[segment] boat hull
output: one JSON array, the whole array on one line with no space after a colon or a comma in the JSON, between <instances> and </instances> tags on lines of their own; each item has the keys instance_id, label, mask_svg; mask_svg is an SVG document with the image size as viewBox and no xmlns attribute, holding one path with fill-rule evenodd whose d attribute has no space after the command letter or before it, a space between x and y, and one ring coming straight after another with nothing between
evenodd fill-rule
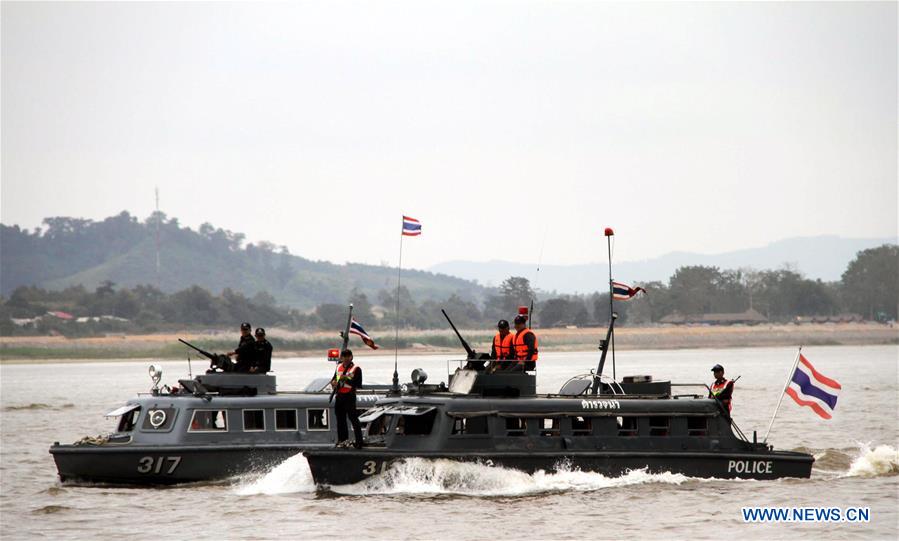
<instances>
[{"instance_id":1,"label":"boat hull","mask_svg":"<svg viewBox=\"0 0 899 541\"><path fill-rule=\"evenodd\" d=\"M156 446L117 446L55 445L49 449L55 460L60 480L65 483L92 483L138 485L168 485L182 483L218 481L242 474L264 471L307 448L293 445L243 446L168 446L164 448Z\"/></svg>"},{"instance_id":2,"label":"boat hull","mask_svg":"<svg viewBox=\"0 0 899 541\"><path fill-rule=\"evenodd\" d=\"M549 452L425 453L421 452L407 453L382 450L354 450L328 449L307 451L306 455L315 483L322 485L341 485L355 483L384 472L396 463L410 458L439 459L478 463L532 473L539 471L577 470L594 472L613 477L620 476L632 470L645 469L652 473L672 472L691 477L707 478L768 480L786 477L809 478L814 458L808 454L784 451L758 452L612 452L568 452L563 454Z\"/></svg>"}]
</instances>

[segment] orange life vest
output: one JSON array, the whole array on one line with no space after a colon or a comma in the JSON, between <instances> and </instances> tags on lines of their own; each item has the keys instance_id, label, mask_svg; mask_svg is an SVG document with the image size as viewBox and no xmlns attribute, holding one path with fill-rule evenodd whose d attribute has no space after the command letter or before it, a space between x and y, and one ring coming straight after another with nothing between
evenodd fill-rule
<instances>
[{"instance_id":1,"label":"orange life vest","mask_svg":"<svg viewBox=\"0 0 899 541\"><path fill-rule=\"evenodd\" d=\"M499 332L494 336L493 344L497 359L508 359L512 358L514 337L512 333L508 333L503 338Z\"/></svg>"},{"instance_id":2,"label":"orange life vest","mask_svg":"<svg viewBox=\"0 0 899 541\"><path fill-rule=\"evenodd\" d=\"M536 334L528 328L526 328L515 334L514 341L515 358L520 361L526 361L528 354L528 347L524 340L525 336L529 333L534 336L534 351L533 358L529 361L536 361L538 357L537 349L538 343Z\"/></svg>"},{"instance_id":3,"label":"orange life vest","mask_svg":"<svg viewBox=\"0 0 899 541\"><path fill-rule=\"evenodd\" d=\"M717 399L718 396L726 389L728 385L732 383L730 380L725 379L722 383L715 382L711 385L710 390L712 397ZM726 399L719 400L726 405L730 413L732 410L731 397Z\"/></svg>"},{"instance_id":4,"label":"orange life vest","mask_svg":"<svg viewBox=\"0 0 899 541\"><path fill-rule=\"evenodd\" d=\"M356 374L357 367L352 362L346 367L342 362L338 365L335 378L338 384L337 393L340 394L347 394L355 392L355 388L348 383ZM345 384L340 385L341 381Z\"/></svg>"}]
</instances>

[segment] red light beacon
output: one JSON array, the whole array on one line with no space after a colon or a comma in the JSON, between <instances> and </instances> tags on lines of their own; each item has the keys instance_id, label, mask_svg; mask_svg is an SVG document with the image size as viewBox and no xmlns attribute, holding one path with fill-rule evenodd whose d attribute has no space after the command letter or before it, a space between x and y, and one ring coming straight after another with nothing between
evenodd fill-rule
<instances>
[{"instance_id":1,"label":"red light beacon","mask_svg":"<svg viewBox=\"0 0 899 541\"><path fill-rule=\"evenodd\" d=\"M340 350L335 348L333 348L328 350L327 357L328 355L328 361L334 362L338 362L340 358Z\"/></svg>"}]
</instances>

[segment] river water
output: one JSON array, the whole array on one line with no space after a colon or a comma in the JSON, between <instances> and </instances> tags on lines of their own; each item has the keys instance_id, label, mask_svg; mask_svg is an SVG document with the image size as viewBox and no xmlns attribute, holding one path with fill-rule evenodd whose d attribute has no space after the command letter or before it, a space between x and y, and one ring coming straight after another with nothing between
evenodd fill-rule
<instances>
[{"instance_id":1,"label":"river water","mask_svg":"<svg viewBox=\"0 0 899 541\"><path fill-rule=\"evenodd\" d=\"M325 490L314 487L305 459L299 454L269 471L250 474L223 483L152 489L60 485L48 447L54 441L68 442L112 429L114 422L101 416L134 394L150 389L145 363L130 362L16 365L0 366L2 453L0 463L0 530L3 540L44 536L52 539L103 538L155 539L164 537L199 539L508 539L709 538L896 539L899 531L899 389L897 345L859 347L809 347L802 351L821 373L838 380L843 387L835 417L827 422L785 398L769 440L779 449L806 449L818 458L809 480L747 481L700 480L672 474L650 474L637 470L617 479L576 471L528 475L514 471L448 462L415 461L359 484ZM711 365L723 363L730 378L741 375L734 397L734 417L745 433L764 432L796 352L790 347L710 350L626 351L617 353L617 375L646 374L679 382L709 382ZM743 523L742 506L870 507L869 523ZM556 392L570 375L587 372L598 360L597 352L541 354L538 383L541 392ZM311 378L330 375L332 367L320 358L274 359L280 390L302 389ZM413 368L424 367L431 376L429 382L445 380L449 356L401 356L400 371L405 381ZM356 356L368 382L390 382L393 356ZM166 383L187 374L187 362L163 362Z\"/></svg>"}]
</instances>

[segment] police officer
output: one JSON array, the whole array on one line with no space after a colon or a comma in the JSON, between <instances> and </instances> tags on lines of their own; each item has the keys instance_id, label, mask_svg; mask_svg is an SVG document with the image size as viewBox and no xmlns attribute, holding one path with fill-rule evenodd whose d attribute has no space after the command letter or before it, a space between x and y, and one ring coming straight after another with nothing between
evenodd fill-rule
<instances>
[{"instance_id":1,"label":"police officer","mask_svg":"<svg viewBox=\"0 0 899 541\"><path fill-rule=\"evenodd\" d=\"M734 385L734 382L725 378L723 365L717 364L711 369L715 380L710 387L709 398L714 398L721 402L727 409L729 415L733 407L731 403Z\"/></svg>"},{"instance_id":2,"label":"police officer","mask_svg":"<svg viewBox=\"0 0 899 541\"><path fill-rule=\"evenodd\" d=\"M356 406L356 390L362 386L362 370L354 364L352 350L346 349L340 353L340 362L330 383L336 394L335 403L335 414L337 418L338 440L337 447L349 447L348 432L346 420L349 419L353 427L356 448L361 448L363 444L359 415Z\"/></svg>"},{"instance_id":3,"label":"police officer","mask_svg":"<svg viewBox=\"0 0 899 541\"><path fill-rule=\"evenodd\" d=\"M253 364L250 368L249 373L265 374L271 370L271 360L273 348L272 344L266 339L265 328L258 327L255 331L254 356Z\"/></svg>"},{"instance_id":4,"label":"police officer","mask_svg":"<svg viewBox=\"0 0 899 541\"><path fill-rule=\"evenodd\" d=\"M497 322L497 333L494 337L491 351L490 358L495 360L492 364L491 371L502 370L509 369L514 363L510 361L514 359L513 348L514 337L510 331L509 321L502 319Z\"/></svg>"},{"instance_id":5,"label":"police officer","mask_svg":"<svg viewBox=\"0 0 899 541\"><path fill-rule=\"evenodd\" d=\"M517 370L534 370L536 366L536 362L538 358L538 343L537 336L531 329L527 328L527 316L523 315L517 315L514 320L514 324L516 331L513 341L514 358L518 361Z\"/></svg>"},{"instance_id":6,"label":"police officer","mask_svg":"<svg viewBox=\"0 0 899 541\"><path fill-rule=\"evenodd\" d=\"M233 371L237 372L248 373L253 365L255 356L255 340L252 333L252 328L250 322L243 322L240 327L240 339L238 347L233 351L227 354L229 358L237 357L236 361L233 366Z\"/></svg>"}]
</instances>

